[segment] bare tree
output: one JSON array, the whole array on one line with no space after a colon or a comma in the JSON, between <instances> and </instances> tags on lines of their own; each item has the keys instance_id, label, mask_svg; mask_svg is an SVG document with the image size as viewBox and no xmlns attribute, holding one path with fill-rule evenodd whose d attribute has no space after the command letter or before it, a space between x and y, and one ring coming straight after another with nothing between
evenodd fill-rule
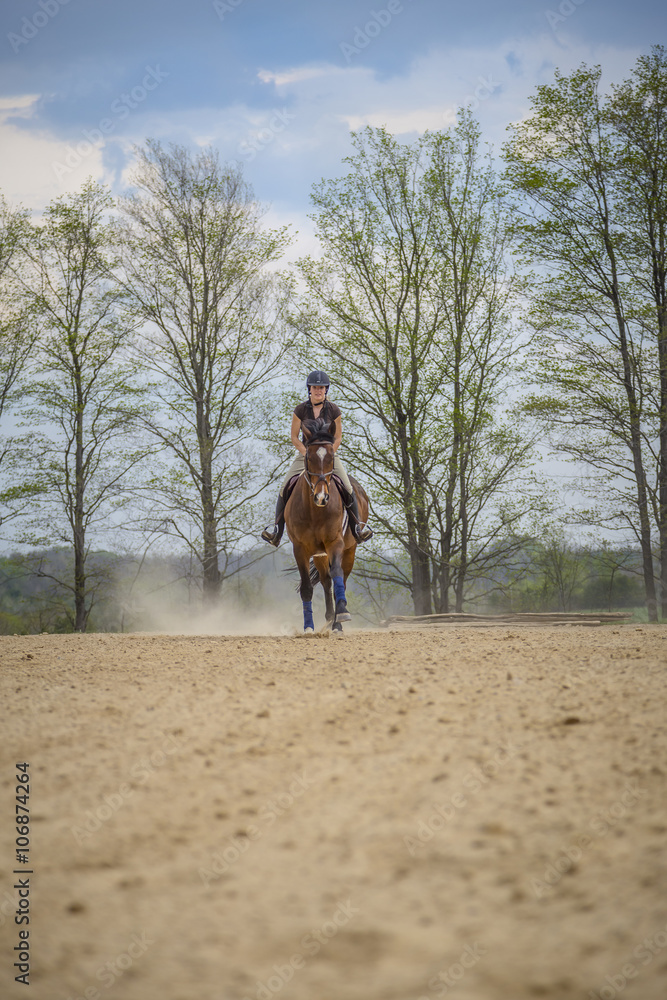
<instances>
[{"instance_id":1,"label":"bare tree","mask_svg":"<svg viewBox=\"0 0 667 1000\"><path fill-rule=\"evenodd\" d=\"M289 241L286 232L261 229L261 212L237 168L220 164L218 154L209 149L192 154L184 148L151 142L138 151L133 194L122 201L126 280L145 323L139 362L151 380L155 403L153 415L143 421L162 449L163 465L149 483L151 512L147 521L188 548L202 568L204 600L217 598L232 549L248 535L253 522L253 502L274 472L267 468L263 451L253 445L253 435L260 432L269 412L262 399L266 383L276 375L284 347L281 331L283 288L275 267Z\"/></svg>"}]
</instances>

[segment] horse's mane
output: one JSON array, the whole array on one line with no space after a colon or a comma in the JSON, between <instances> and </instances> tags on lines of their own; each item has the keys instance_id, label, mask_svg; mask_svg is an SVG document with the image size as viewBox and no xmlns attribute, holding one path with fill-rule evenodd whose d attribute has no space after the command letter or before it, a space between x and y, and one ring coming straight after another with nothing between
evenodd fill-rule
<instances>
[{"instance_id":1,"label":"horse's mane","mask_svg":"<svg viewBox=\"0 0 667 1000\"><path fill-rule=\"evenodd\" d=\"M335 437L331 432L331 422L325 418L320 418L303 420L303 424L310 436L307 441L308 444L315 442L333 443Z\"/></svg>"}]
</instances>

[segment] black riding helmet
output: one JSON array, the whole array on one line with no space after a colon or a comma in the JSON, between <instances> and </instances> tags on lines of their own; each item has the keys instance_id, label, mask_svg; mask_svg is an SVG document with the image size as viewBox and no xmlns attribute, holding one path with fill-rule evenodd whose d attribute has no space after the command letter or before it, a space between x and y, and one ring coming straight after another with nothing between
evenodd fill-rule
<instances>
[{"instance_id":1,"label":"black riding helmet","mask_svg":"<svg viewBox=\"0 0 667 1000\"><path fill-rule=\"evenodd\" d=\"M307 386L310 395L310 386L326 386L327 392L330 385L329 377L323 370L318 370L311 372L307 379Z\"/></svg>"}]
</instances>

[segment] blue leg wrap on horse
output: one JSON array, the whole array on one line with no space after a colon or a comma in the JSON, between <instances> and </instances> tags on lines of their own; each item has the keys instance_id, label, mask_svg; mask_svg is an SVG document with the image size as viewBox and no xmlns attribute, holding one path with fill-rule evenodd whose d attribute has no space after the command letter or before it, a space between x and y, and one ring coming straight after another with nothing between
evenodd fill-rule
<instances>
[{"instance_id":1,"label":"blue leg wrap on horse","mask_svg":"<svg viewBox=\"0 0 667 1000\"><path fill-rule=\"evenodd\" d=\"M345 588L344 579L341 575L332 577L334 588L334 594L336 602L340 600L345 600Z\"/></svg>"},{"instance_id":2,"label":"blue leg wrap on horse","mask_svg":"<svg viewBox=\"0 0 667 1000\"><path fill-rule=\"evenodd\" d=\"M314 622L312 610L312 601L302 601L303 606L304 622L304 631L306 628L310 628L314 630Z\"/></svg>"}]
</instances>

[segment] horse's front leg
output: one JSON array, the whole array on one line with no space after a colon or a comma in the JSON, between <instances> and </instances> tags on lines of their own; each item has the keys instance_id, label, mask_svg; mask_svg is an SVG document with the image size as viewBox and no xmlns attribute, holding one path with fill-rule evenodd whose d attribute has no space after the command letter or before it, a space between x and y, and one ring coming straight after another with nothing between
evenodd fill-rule
<instances>
[{"instance_id":1,"label":"horse's front leg","mask_svg":"<svg viewBox=\"0 0 667 1000\"><path fill-rule=\"evenodd\" d=\"M302 600L304 623L304 633L314 632L314 622L312 608L313 585L310 576L310 562L309 558L304 551L294 546L294 551L300 575L301 581L299 591Z\"/></svg>"},{"instance_id":2,"label":"horse's front leg","mask_svg":"<svg viewBox=\"0 0 667 1000\"><path fill-rule=\"evenodd\" d=\"M327 556L315 556L313 560L319 579L324 591L325 601L325 616L327 622L333 622L335 615L332 582L329 572L329 561ZM312 574L310 579L313 580Z\"/></svg>"},{"instance_id":3,"label":"horse's front leg","mask_svg":"<svg viewBox=\"0 0 667 1000\"><path fill-rule=\"evenodd\" d=\"M330 568L330 574L333 584L335 604L335 610L334 629L340 622L352 620L347 607L345 588L345 580L343 568L343 546L342 543L334 549L331 557Z\"/></svg>"}]
</instances>

